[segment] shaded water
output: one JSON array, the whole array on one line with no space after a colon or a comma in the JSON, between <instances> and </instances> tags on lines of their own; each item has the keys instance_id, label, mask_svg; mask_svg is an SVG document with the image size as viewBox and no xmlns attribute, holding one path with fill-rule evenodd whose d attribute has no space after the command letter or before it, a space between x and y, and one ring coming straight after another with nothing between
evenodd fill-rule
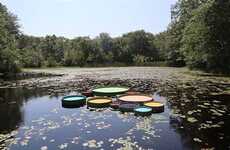
<instances>
[{"instance_id":1,"label":"shaded water","mask_svg":"<svg viewBox=\"0 0 230 150\"><path fill-rule=\"evenodd\" d=\"M158 95L154 94L155 99L166 104L165 113L153 114L149 117L137 117L132 113L120 113L109 108L97 110L88 109L85 107L70 109L61 107L61 96L51 97L47 95L41 90L11 89L0 89L0 96L3 102L0 105L0 117L1 121L0 128L0 132L4 134L10 134L6 140L1 139L0 144L9 148L13 150L38 149L46 150L47 149L88 149L92 148L97 149L116 149L120 148L129 149L174 149L178 150L183 149L196 149L200 148L200 141L189 134L193 131L184 130L184 128L189 129L190 125L177 117L175 112L172 113L168 106L165 98ZM197 137L200 133L194 133ZM211 140L212 140L212 137L206 137ZM4 99L8 101L4 103Z\"/></svg>"}]
</instances>

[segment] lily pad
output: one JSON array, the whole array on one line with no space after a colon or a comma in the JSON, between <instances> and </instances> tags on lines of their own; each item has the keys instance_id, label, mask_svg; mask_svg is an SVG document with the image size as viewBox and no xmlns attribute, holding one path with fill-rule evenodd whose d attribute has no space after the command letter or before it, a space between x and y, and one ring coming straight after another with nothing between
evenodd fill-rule
<instances>
[{"instance_id":1,"label":"lily pad","mask_svg":"<svg viewBox=\"0 0 230 150\"><path fill-rule=\"evenodd\" d=\"M188 119L187 117L187 121L191 123L194 123L198 121L197 119L193 117L189 117Z\"/></svg>"}]
</instances>

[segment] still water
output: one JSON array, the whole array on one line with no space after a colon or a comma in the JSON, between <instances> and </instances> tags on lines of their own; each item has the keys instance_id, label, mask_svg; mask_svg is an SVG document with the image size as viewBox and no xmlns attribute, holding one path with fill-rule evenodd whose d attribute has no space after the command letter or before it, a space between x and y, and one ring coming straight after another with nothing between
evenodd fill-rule
<instances>
[{"instance_id":1,"label":"still water","mask_svg":"<svg viewBox=\"0 0 230 150\"><path fill-rule=\"evenodd\" d=\"M154 93L153 95L155 99L162 102L166 105L164 113L154 114L148 117L138 117L131 113L122 113L109 108L103 109L87 109L86 106L79 108L62 108L61 101L62 96L56 96L50 97L42 90L10 89L1 89L0 92L1 101L0 108L0 130L1 134L11 134L12 136L8 140L0 142L6 147L13 150L45 150L50 149L54 150L59 149L74 149L78 150L85 149L127 149L157 149L170 150L193 149L198 149L199 145L194 142L193 138L179 129L181 124L180 120L171 117L171 111L168 105L165 97L162 97Z\"/></svg>"}]
</instances>

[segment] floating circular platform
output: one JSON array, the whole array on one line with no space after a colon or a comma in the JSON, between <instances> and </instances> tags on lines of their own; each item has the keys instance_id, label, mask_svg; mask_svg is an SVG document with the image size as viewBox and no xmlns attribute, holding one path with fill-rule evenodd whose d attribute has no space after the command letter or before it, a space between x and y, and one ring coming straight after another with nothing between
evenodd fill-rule
<instances>
[{"instance_id":1,"label":"floating circular platform","mask_svg":"<svg viewBox=\"0 0 230 150\"><path fill-rule=\"evenodd\" d=\"M152 114L152 108L148 107L144 107L142 106L134 109L135 115L142 116L148 116Z\"/></svg>"},{"instance_id":2,"label":"floating circular platform","mask_svg":"<svg viewBox=\"0 0 230 150\"><path fill-rule=\"evenodd\" d=\"M91 97L93 98L88 98L87 102L87 106L89 107L96 108L100 108L109 107L112 102L112 99L107 97Z\"/></svg>"},{"instance_id":3,"label":"floating circular platform","mask_svg":"<svg viewBox=\"0 0 230 150\"><path fill-rule=\"evenodd\" d=\"M103 88L98 88L93 90L93 94L97 96L114 96L118 95L123 94L129 90L129 88L121 87L105 87Z\"/></svg>"},{"instance_id":4,"label":"floating circular platform","mask_svg":"<svg viewBox=\"0 0 230 150\"><path fill-rule=\"evenodd\" d=\"M82 95L73 95L69 96L66 96L62 98L62 106L65 107L71 108L74 107L79 107L85 105L86 101L86 97Z\"/></svg>"},{"instance_id":5,"label":"floating circular platform","mask_svg":"<svg viewBox=\"0 0 230 150\"><path fill-rule=\"evenodd\" d=\"M136 104L120 104L119 109L121 112L133 112L135 108L136 108L140 105Z\"/></svg>"},{"instance_id":6,"label":"floating circular platform","mask_svg":"<svg viewBox=\"0 0 230 150\"><path fill-rule=\"evenodd\" d=\"M146 102L148 103L144 103L144 106L152 108L152 112L157 113L164 112L164 104L163 104L159 102Z\"/></svg>"},{"instance_id":7,"label":"floating circular platform","mask_svg":"<svg viewBox=\"0 0 230 150\"><path fill-rule=\"evenodd\" d=\"M141 103L153 101L153 98L151 96L138 94L132 94L134 95L125 94L127 95L122 95L118 97L118 101L119 100L123 102L127 102L131 103L129 102L136 103Z\"/></svg>"}]
</instances>

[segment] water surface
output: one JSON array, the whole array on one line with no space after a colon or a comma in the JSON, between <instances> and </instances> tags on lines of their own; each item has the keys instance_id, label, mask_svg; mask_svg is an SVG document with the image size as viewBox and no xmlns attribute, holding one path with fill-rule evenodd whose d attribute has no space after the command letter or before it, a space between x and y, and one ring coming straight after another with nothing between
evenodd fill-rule
<instances>
[{"instance_id":1,"label":"water surface","mask_svg":"<svg viewBox=\"0 0 230 150\"><path fill-rule=\"evenodd\" d=\"M199 142L196 142L192 136L183 129L190 127L172 114L172 110L169 108L165 97L152 93L155 99L162 102L166 105L164 113L154 114L148 117L138 117L131 113L122 113L109 108L103 109L87 109L86 106L79 108L62 108L61 101L62 96L56 96L50 97L41 90L30 90L18 88L19 89L0 89L0 96L3 102L0 106L0 120L1 118L0 131L3 134L10 134L12 135L3 145L13 150L23 150L40 149L44 150L49 149L119 149L162 149L166 150L174 149L178 150L187 149L196 149L200 148Z\"/></svg>"}]
</instances>

